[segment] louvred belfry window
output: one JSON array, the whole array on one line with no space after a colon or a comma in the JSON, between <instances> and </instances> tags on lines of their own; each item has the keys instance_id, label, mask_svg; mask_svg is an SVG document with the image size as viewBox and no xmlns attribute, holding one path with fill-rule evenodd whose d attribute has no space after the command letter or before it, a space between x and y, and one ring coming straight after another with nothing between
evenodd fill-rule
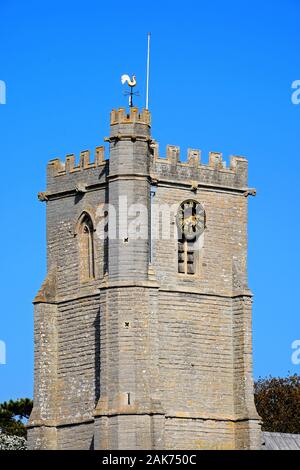
<instances>
[{"instance_id":1,"label":"louvred belfry window","mask_svg":"<svg viewBox=\"0 0 300 470\"><path fill-rule=\"evenodd\" d=\"M180 205L177 216L177 221L179 237L178 242L178 273L189 275L193 275L197 273L197 257L196 242L199 236L203 233L205 226L205 212L202 206L199 202L192 200L187 200Z\"/></svg>"}]
</instances>

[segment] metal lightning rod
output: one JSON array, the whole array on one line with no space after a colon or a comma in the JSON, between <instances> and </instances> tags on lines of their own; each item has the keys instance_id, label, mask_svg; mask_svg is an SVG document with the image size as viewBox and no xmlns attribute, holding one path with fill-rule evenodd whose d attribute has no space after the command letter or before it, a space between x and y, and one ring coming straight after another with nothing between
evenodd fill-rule
<instances>
[{"instance_id":1,"label":"metal lightning rod","mask_svg":"<svg viewBox=\"0 0 300 470\"><path fill-rule=\"evenodd\" d=\"M146 108L148 111L149 105L149 86L150 68L150 32L148 32L148 36L147 53L147 72L146 91Z\"/></svg>"}]
</instances>

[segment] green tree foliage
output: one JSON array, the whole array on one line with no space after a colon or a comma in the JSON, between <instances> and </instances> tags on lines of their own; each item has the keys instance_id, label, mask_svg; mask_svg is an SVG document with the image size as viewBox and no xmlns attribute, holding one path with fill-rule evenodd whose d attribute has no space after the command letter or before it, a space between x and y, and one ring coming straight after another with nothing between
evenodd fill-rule
<instances>
[{"instance_id":1,"label":"green tree foliage","mask_svg":"<svg viewBox=\"0 0 300 470\"><path fill-rule=\"evenodd\" d=\"M27 421L31 412L33 404L32 400L25 398L15 400L11 400L0 404L0 431L7 434L22 437L26 437L26 428L24 423Z\"/></svg>"},{"instance_id":2,"label":"green tree foliage","mask_svg":"<svg viewBox=\"0 0 300 470\"><path fill-rule=\"evenodd\" d=\"M258 413L261 417L263 423L262 430L271 432L294 433L300 434L300 376L296 374L283 378L277 378L273 377L261 378L255 383L255 402Z\"/></svg>"}]
</instances>

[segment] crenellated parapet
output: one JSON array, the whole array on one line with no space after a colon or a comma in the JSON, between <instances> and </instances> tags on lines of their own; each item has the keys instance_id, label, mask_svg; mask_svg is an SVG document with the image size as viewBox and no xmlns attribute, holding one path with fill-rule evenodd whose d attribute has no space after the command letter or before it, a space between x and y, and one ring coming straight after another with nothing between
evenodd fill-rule
<instances>
[{"instance_id":1,"label":"crenellated parapet","mask_svg":"<svg viewBox=\"0 0 300 470\"><path fill-rule=\"evenodd\" d=\"M47 168L47 191L54 192L68 191L76 187L78 183L82 186L84 184L89 185L98 184L100 181L100 173L105 179L106 170L108 163L105 159L104 150L104 146L100 146L95 149L95 154L93 160L91 160L90 151L86 150L80 153L79 161L76 161L76 158L74 154L67 155L64 161L63 161L58 158L49 161Z\"/></svg>"},{"instance_id":2,"label":"crenellated parapet","mask_svg":"<svg viewBox=\"0 0 300 470\"><path fill-rule=\"evenodd\" d=\"M76 158L74 154L67 155L64 162L57 158L49 161L48 166L48 172L50 172L52 176L59 176L64 175L68 173L74 173L93 168L96 168L105 164L104 150L104 146L100 146L95 149L95 154L94 161L90 162L90 151L86 150L81 152L78 164L76 164Z\"/></svg>"},{"instance_id":3,"label":"crenellated parapet","mask_svg":"<svg viewBox=\"0 0 300 470\"><path fill-rule=\"evenodd\" d=\"M83 188L106 183L106 177L109 172L114 175L131 171L141 174L150 163L150 172L153 181L164 181L168 184L177 184L191 187L194 192L198 187L211 186L225 190L231 189L250 194L254 194L252 190L248 188L248 161L242 156L230 156L228 165L219 152L209 152L208 164L201 161L201 151L197 149L188 149L187 155L181 158L179 146L167 145L165 158L160 157L158 143L150 136L151 115L148 110L133 107L128 110L122 108L112 110L110 118L110 136L104 140L110 143L110 156L115 155L111 162L105 159L103 146L96 147L95 155L92 161L89 150L81 152L78 162L73 154L67 155L64 162L57 158L48 162L47 173L47 189L46 196L50 193L74 190L78 191ZM125 155L135 155L133 159L126 160ZM44 199L44 195L40 193L40 199ZM149 150L152 157L149 163Z\"/></svg>"},{"instance_id":4,"label":"crenellated parapet","mask_svg":"<svg viewBox=\"0 0 300 470\"><path fill-rule=\"evenodd\" d=\"M145 124L149 126L151 125L151 116L150 112L146 109L139 110L139 109L135 107L131 107L128 114L125 108L120 108L117 110L112 110L110 117L110 124L111 126L119 124L135 124L133 123Z\"/></svg>"},{"instance_id":5,"label":"crenellated parapet","mask_svg":"<svg viewBox=\"0 0 300 470\"><path fill-rule=\"evenodd\" d=\"M208 164L201 163L201 151L197 149L188 149L186 161L180 161L180 148L177 146L167 145L165 158L161 158L159 154L158 142L152 141L151 147L152 147L153 156L151 172L154 178L160 179L173 180L176 182L187 182L191 180L200 184L214 185L231 188L247 189L248 180L248 162L244 157L238 156L230 156L230 162L228 167L222 157L222 153L216 152L210 152Z\"/></svg>"}]
</instances>

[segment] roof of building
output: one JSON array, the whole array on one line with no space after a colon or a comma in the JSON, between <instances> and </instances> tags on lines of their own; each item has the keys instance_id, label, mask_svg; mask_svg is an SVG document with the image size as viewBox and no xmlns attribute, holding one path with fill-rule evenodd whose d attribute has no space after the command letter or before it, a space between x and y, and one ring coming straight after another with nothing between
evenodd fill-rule
<instances>
[{"instance_id":1,"label":"roof of building","mask_svg":"<svg viewBox=\"0 0 300 470\"><path fill-rule=\"evenodd\" d=\"M283 433L271 432L263 432L263 439L264 443L262 448L265 450L300 450L300 434Z\"/></svg>"}]
</instances>

